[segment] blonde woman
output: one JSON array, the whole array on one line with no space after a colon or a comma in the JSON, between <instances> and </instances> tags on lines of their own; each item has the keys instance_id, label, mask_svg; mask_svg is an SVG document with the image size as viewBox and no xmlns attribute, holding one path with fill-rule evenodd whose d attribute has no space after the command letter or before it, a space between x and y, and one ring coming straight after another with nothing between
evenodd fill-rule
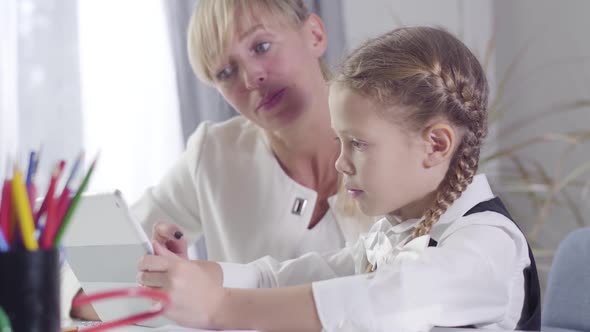
<instances>
[{"instance_id":1,"label":"blonde woman","mask_svg":"<svg viewBox=\"0 0 590 332\"><path fill-rule=\"evenodd\" d=\"M347 240L353 240L370 225L345 210L345 201L337 196L340 180L334 165L339 152L339 146L330 127L327 73L320 59L326 50L327 36L322 20L316 15L309 12L301 0L201 0L191 17L188 40L190 61L197 75L204 81L215 87L241 115L222 123L202 123L188 141L186 151L157 186L150 188L132 208L135 216L154 239L182 257L187 257L187 243L192 243L200 236L204 237L208 259L226 262L245 263L266 255L283 260L297 257L311 251L322 252L341 249ZM72 313L76 317L96 319L95 314L87 307Z\"/></svg>"},{"instance_id":2,"label":"blonde woman","mask_svg":"<svg viewBox=\"0 0 590 332\"><path fill-rule=\"evenodd\" d=\"M161 183L148 191L134 207L138 219L143 221L146 229L153 232L153 239L169 247L179 255L186 256L186 245L200 234L204 235L209 259L231 262L246 262L269 254L281 259L293 258L311 251L326 251L340 249L347 239L354 239L362 225L336 208L339 177L334 165L339 152L339 146L330 127L326 73L320 60L326 49L326 34L321 18L308 12L301 0L201 0L191 18L188 41L191 64L199 77L214 86L241 115L221 124L202 123L189 140L187 150ZM178 240L180 230L185 236Z\"/></svg>"}]
</instances>

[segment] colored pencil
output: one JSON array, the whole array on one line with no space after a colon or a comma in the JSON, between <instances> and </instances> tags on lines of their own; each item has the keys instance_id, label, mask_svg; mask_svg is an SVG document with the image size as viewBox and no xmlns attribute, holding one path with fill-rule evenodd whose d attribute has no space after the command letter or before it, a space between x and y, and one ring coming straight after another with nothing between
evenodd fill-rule
<instances>
[{"instance_id":1,"label":"colored pencil","mask_svg":"<svg viewBox=\"0 0 590 332\"><path fill-rule=\"evenodd\" d=\"M98 155L92 163L89 169L75 195L70 205L66 214L61 222L61 224L54 240L54 247L58 246L61 240L71 218L81 198L82 193L84 192L88 184L98 159Z\"/></svg>"},{"instance_id":2,"label":"colored pencil","mask_svg":"<svg viewBox=\"0 0 590 332\"><path fill-rule=\"evenodd\" d=\"M57 166L53 171L48 189L42 204L38 210L35 215L35 224L38 228L40 216L46 212L48 200L47 197L53 197L55 193L58 181L62 174L65 167L65 161L61 160ZM57 169L57 174L55 173Z\"/></svg>"},{"instance_id":3,"label":"colored pencil","mask_svg":"<svg viewBox=\"0 0 590 332\"><path fill-rule=\"evenodd\" d=\"M5 239L9 240L8 236L10 231L10 222L12 198L11 189L11 181L8 175L10 168L10 160L8 160L6 170L6 177L3 183L1 196L0 207L0 229L3 233L5 235Z\"/></svg>"},{"instance_id":4,"label":"colored pencil","mask_svg":"<svg viewBox=\"0 0 590 332\"><path fill-rule=\"evenodd\" d=\"M45 223L43 226L38 226L43 228L41 231L40 240L41 248L48 249L52 246L51 239L54 235L55 231L52 230L56 228L53 226L56 222L56 218L55 193L56 184L63 171L65 164L63 160L54 168L51 178L49 188L43 202L42 207L46 208Z\"/></svg>"},{"instance_id":5,"label":"colored pencil","mask_svg":"<svg viewBox=\"0 0 590 332\"><path fill-rule=\"evenodd\" d=\"M21 172L15 164L14 169L14 175L12 184L13 204L17 213L20 227L19 229L25 248L31 251L38 249L38 243L34 236L35 230L33 217L29 200Z\"/></svg>"}]
</instances>

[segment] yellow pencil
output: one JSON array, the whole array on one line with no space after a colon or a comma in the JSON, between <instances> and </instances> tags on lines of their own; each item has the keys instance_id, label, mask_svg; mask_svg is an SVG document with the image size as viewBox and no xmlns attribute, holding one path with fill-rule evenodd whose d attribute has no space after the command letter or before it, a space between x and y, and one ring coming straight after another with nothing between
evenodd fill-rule
<instances>
[{"instance_id":1,"label":"yellow pencil","mask_svg":"<svg viewBox=\"0 0 590 332\"><path fill-rule=\"evenodd\" d=\"M24 245L29 251L38 250L38 243L34 235L35 230L33 217L30 204L23 180L23 177L19 169L15 166L13 177L12 187L13 203L16 209L20 224L20 231Z\"/></svg>"},{"instance_id":2,"label":"yellow pencil","mask_svg":"<svg viewBox=\"0 0 590 332\"><path fill-rule=\"evenodd\" d=\"M62 328L62 332L75 332L79 331L79 328L77 327L69 327L67 328Z\"/></svg>"}]
</instances>

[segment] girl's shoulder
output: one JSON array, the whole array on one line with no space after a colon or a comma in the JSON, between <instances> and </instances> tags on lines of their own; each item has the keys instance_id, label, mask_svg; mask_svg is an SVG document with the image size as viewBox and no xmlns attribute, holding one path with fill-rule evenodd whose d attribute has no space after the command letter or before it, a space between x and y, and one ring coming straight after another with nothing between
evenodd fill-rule
<instances>
[{"instance_id":1,"label":"girl's shoulder","mask_svg":"<svg viewBox=\"0 0 590 332\"><path fill-rule=\"evenodd\" d=\"M431 235L433 239L442 245L455 234L468 232L473 237L478 237L473 239L477 243L478 241L485 242L490 233L499 234L505 234L501 236L507 238L509 237L521 253L526 257L528 243L524 234L513 220L504 214L493 211L483 211L459 217L453 222L438 230L433 227L433 231Z\"/></svg>"}]
</instances>

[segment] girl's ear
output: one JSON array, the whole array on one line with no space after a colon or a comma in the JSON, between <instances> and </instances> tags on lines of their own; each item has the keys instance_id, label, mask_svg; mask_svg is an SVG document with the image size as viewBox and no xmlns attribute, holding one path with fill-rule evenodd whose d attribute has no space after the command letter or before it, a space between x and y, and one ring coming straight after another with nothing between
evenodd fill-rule
<instances>
[{"instance_id":1,"label":"girl's ear","mask_svg":"<svg viewBox=\"0 0 590 332\"><path fill-rule=\"evenodd\" d=\"M304 31L306 35L309 47L312 51L318 58L322 56L325 52L327 48L327 35L325 27L322 20L317 14L311 13L304 23Z\"/></svg>"},{"instance_id":2,"label":"girl's ear","mask_svg":"<svg viewBox=\"0 0 590 332\"><path fill-rule=\"evenodd\" d=\"M457 135L455 129L447 123L437 123L424 129L423 137L426 145L426 155L423 162L425 168L429 168L434 167L452 158L457 142Z\"/></svg>"}]
</instances>

